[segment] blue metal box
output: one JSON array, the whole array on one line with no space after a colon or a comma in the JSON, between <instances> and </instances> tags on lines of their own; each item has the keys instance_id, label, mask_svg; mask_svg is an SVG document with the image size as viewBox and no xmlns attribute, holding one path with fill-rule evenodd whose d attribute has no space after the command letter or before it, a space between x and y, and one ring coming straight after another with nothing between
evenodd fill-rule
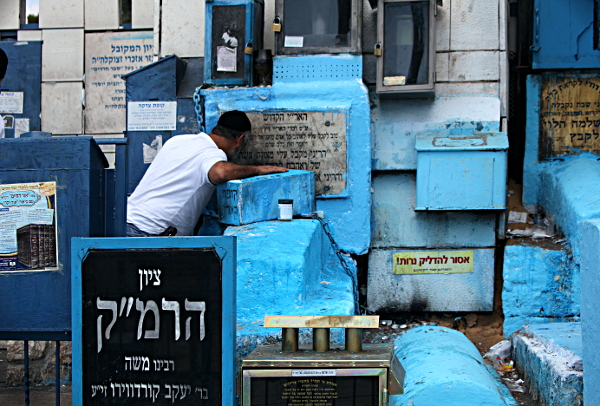
<instances>
[{"instance_id":1,"label":"blue metal box","mask_svg":"<svg viewBox=\"0 0 600 406\"><path fill-rule=\"evenodd\" d=\"M70 339L71 323L71 237L103 237L105 232L105 168L108 164L101 150L91 137L61 137L0 139L0 185L45 182L56 182L55 218L56 228L57 266L40 270L32 269L21 271L1 271L0 277L0 339L26 339L59 340Z\"/></svg>"},{"instance_id":2,"label":"blue metal box","mask_svg":"<svg viewBox=\"0 0 600 406\"><path fill-rule=\"evenodd\" d=\"M452 135L448 133L423 133L416 135L417 165L417 173L416 210L486 210L493 209L502 210L506 208L506 178L508 141L506 133L480 133L472 135Z\"/></svg>"}]
</instances>

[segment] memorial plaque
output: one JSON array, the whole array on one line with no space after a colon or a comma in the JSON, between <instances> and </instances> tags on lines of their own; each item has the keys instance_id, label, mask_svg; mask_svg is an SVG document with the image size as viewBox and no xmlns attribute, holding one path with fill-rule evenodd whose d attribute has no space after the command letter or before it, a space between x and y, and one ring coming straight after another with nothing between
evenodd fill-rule
<instances>
[{"instance_id":1,"label":"memorial plaque","mask_svg":"<svg viewBox=\"0 0 600 406\"><path fill-rule=\"evenodd\" d=\"M354 369L307 370L278 370L244 371L244 379L249 383L250 391L249 396L245 396L242 403L243 406L304 406L308 405L317 406L380 406L382 390L385 384L385 369Z\"/></svg>"},{"instance_id":2,"label":"memorial plaque","mask_svg":"<svg viewBox=\"0 0 600 406\"><path fill-rule=\"evenodd\" d=\"M252 125L252 134L247 144L238 157L236 162L241 164L282 166L286 168L315 171L316 196L339 195L346 190L347 164L346 113L326 111L265 111L259 113L251 112L247 113Z\"/></svg>"},{"instance_id":3,"label":"memorial plaque","mask_svg":"<svg viewBox=\"0 0 600 406\"><path fill-rule=\"evenodd\" d=\"M575 76L561 76L557 75L550 77L542 84L540 106L540 159L545 159L567 154L573 154L579 151L587 151L598 154L600 153L600 78L579 78Z\"/></svg>"},{"instance_id":4,"label":"memorial plaque","mask_svg":"<svg viewBox=\"0 0 600 406\"><path fill-rule=\"evenodd\" d=\"M86 76L85 109L85 130L86 134L103 133L120 133L125 131L126 91L125 82L120 77L153 62L153 33L148 31L138 32L87 33L85 37L85 72Z\"/></svg>"},{"instance_id":5,"label":"memorial plaque","mask_svg":"<svg viewBox=\"0 0 600 406\"><path fill-rule=\"evenodd\" d=\"M223 298L221 258L211 249L171 249L90 250L81 266L81 287L82 397L84 405L169 405L222 405L222 302Z\"/></svg>"}]
</instances>

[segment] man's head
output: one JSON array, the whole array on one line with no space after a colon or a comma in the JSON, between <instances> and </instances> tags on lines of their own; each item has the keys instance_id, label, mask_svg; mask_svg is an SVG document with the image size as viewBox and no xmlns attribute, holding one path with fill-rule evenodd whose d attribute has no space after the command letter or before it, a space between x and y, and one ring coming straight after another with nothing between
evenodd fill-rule
<instances>
[{"instance_id":1,"label":"man's head","mask_svg":"<svg viewBox=\"0 0 600 406\"><path fill-rule=\"evenodd\" d=\"M6 73L8 62L8 58L5 52L1 49L0 50L0 84L2 81Z\"/></svg>"},{"instance_id":2,"label":"man's head","mask_svg":"<svg viewBox=\"0 0 600 406\"><path fill-rule=\"evenodd\" d=\"M227 154L229 160L233 160L245 145L251 132L251 123L246 114L243 112L236 110L223 113L218 121L217 126L216 125L210 133L217 135L226 139L229 146L229 151L225 151Z\"/></svg>"}]
</instances>

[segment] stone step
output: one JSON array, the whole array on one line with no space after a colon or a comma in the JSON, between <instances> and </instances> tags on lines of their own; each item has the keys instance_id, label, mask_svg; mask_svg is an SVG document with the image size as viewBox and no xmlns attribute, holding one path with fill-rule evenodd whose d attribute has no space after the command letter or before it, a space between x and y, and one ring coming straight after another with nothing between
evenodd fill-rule
<instances>
[{"instance_id":1,"label":"stone step","mask_svg":"<svg viewBox=\"0 0 600 406\"><path fill-rule=\"evenodd\" d=\"M534 324L526 326L511 336L513 358L517 369L532 393L536 395L544 406L583 406L583 384L582 355L583 349L581 331L581 323L574 322L572 323L554 323Z\"/></svg>"}]
</instances>

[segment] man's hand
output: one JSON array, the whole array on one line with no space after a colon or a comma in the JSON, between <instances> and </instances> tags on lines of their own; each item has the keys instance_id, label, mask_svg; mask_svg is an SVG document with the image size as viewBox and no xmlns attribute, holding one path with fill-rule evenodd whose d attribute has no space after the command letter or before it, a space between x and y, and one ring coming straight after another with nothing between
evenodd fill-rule
<instances>
[{"instance_id":1,"label":"man's hand","mask_svg":"<svg viewBox=\"0 0 600 406\"><path fill-rule=\"evenodd\" d=\"M266 165L260 166L240 165L225 161L220 161L213 165L213 166L209 171L209 178L212 183L216 185L232 180L243 179L254 176L288 172L288 168Z\"/></svg>"}]
</instances>

